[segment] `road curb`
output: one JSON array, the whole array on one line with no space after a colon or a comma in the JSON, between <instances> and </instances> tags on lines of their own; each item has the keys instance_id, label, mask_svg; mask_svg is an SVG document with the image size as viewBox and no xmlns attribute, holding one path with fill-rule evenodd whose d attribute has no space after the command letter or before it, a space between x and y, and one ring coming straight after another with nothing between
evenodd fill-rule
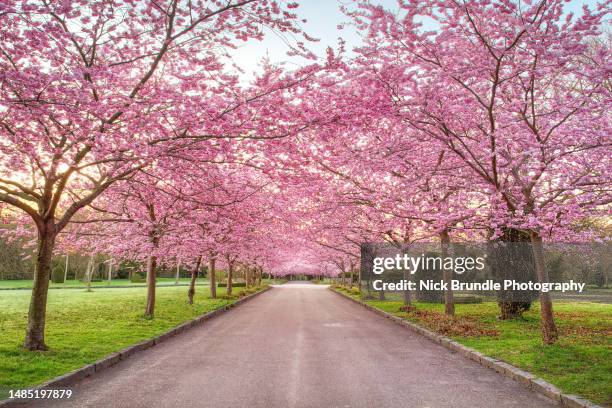
<instances>
[{"instance_id":1,"label":"road curb","mask_svg":"<svg viewBox=\"0 0 612 408\"><path fill-rule=\"evenodd\" d=\"M142 284L140 285L99 285L91 286L91 290L100 289L111 289L134 288L146 288L146 284ZM54 286L50 286L48 290L66 290L87 289L87 286L70 286L64 287ZM178 284L160 284L156 286L157 288L168 287L188 287L190 283L180 283ZM32 288L30 287L10 287L8 288L0 288L0 291L30 290L31 292ZM204 286L209 286L208 284L202 283L197 283L195 287Z\"/></svg>"},{"instance_id":2,"label":"road curb","mask_svg":"<svg viewBox=\"0 0 612 408\"><path fill-rule=\"evenodd\" d=\"M433 332L415 323L403 319L369 305L348 295L330 288L330 290L340 296L366 308L367 309L387 318L400 325L408 328L414 332L423 336L478 363L487 368L495 370L499 374L516 381L523 386L535 392L545 396L561 404L561 406L571 408L604 408L576 395L562 393L559 389L552 384L532 374L507 363L487 356L482 353L461 344L449 338Z\"/></svg>"},{"instance_id":3,"label":"road curb","mask_svg":"<svg viewBox=\"0 0 612 408\"><path fill-rule=\"evenodd\" d=\"M38 390L60 388L64 388L96 373L103 371L116 364L129 358L133 355L150 348L170 338L204 322L222 314L239 305L244 303L265 292L273 288L269 285L268 287L256 293L237 299L234 303L226 305L217 309L201 315L191 320L185 322L157 336L128 347L111 354L104 358L88 365L54 378L35 387L28 387L27 390ZM0 407L5 408L19 406L28 402L32 401L32 399L5 399L0 402Z\"/></svg>"}]
</instances>

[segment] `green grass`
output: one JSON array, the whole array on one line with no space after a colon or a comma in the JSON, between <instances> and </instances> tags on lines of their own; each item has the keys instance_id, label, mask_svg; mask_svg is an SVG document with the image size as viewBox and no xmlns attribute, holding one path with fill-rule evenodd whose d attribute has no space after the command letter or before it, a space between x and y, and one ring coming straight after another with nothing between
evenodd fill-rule
<instances>
[{"instance_id":1,"label":"green grass","mask_svg":"<svg viewBox=\"0 0 612 408\"><path fill-rule=\"evenodd\" d=\"M288 282L288 280L286 279L272 278L274 279L262 279L262 282L264 282L268 284L272 284L279 285L284 284Z\"/></svg>"},{"instance_id":2,"label":"green grass","mask_svg":"<svg viewBox=\"0 0 612 408\"><path fill-rule=\"evenodd\" d=\"M596 303L557 301L553 306L560 335L559 341L550 347L541 344L539 317L539 304L534 302L532 309L524 314L524 318L504 321L497 320L499 309L495 302L486 302L479 304L456 304L456 316L481 328L499 332L497 336L475 336L449 335L455 340L487 355L507 362L532 373L552 383L565 392L580 395L600 404L612 406L612 305ZM420 315L398 311L403 303L397 300L385 301L369 300L365 302L377 308L414 322L433 330L439 329L439 318L444 312L443 304L421 303L414 304L419 311L432 312L431 317L426 314ZM345 289L339 290L357 299L361 299L356 289L351 294Z\"/></svg>"},{"instance_id":3,"label":"green grass","mask_svg":"<svg viewBox=\"0 0 612 408\"><path fill-rule=\"evenodd\" d=\"M318 284L331 284L333 283L331 279L329 278L323 278L321 279L314 279L310 280L311 283Z\"/></svg>"},{"instance_id":4,"label":"green grass","mask_svg":"<svg viewBox=\"0 0 612 408\"><path fill-rule=\"evenodd\" d=\"M186 287L161 287L157 289L155 318L150 320L143 318L146 293L144 288L123 288L111 290L95 290L91 292L76 289L68 290L49 290L46 341L51 350L44 352L28 352L21 347L25 330L30 295L29 291L0 291L0 399L7 397L9 389L21 389L32 386L90 363L133 344L163 333L173 327L204 313L234 302L234 299L209 299L209 287L197 288L193 306L187 303ZM218 292L219 297L225 295L225 290L220 288Z\"/></svg>"},{"instance_id":5,"label":"green grass","mask_svg":"<svg viewBox=\"0 0 612 408\"><path fill-rule=\"evenodd\" d=\"M7 288L32 288L32 280L0 280L0 289ZM79 280L69 280L64 283L50 283L50 286L54 288L73 287L86 287L85 283ZM145 286L146 282L134 283L127 279L113 279L110 284L110 286ZM175 282L175 278L157 278L158 285L173 285ZM101 281L95 281L90 284L94 287L102 287L109 286L109 282L105 279ZM196 285L208 285L208 279L198 278ZM184 285L188 284L191 278L179 278L179 284Z\"/></svg>"}]
</instances>

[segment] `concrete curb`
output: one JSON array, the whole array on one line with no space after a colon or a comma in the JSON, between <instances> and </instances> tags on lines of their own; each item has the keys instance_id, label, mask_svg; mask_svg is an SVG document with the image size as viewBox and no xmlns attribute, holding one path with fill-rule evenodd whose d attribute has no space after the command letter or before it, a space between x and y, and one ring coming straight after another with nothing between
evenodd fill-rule
<instances>
[{"instance_id":1,"label":"concrete curb","mask_svg":"<svg viewBox=\"0 0 612 408\"><path fill-rule=\"evenodd\" d=\"M268 287L256 293L240 298L233 303L199 316L181 324L160 335L128 347L93 363L52 379L35 387L23 388L30 390L38 390L60 388L64 388L94 374L102 371L124 360L137 353L152 347L166 340L225 312L239 305L248 301L272 288ZM0 402L0 407L5 408L19 406L32 400L30 399L5 399Z\"/></svg>"},{"instance_id":2,"label":"concrete curb","mask_svg":"<svg viewBox=\"0 0 612 408\"><path fill-rule=\"evenodd\" d=\"M98 289L110 289L133 288L146 288L146 284L142 284L140 285L109 285L105 286L101 285L91 286L91 290ZM51 286L48 288L51 290L83 289L87 289L87 286L69 286L65 287ZM156 286L157 288L166 287L185 287L189 286L189 283L181 283L177 284L160 284ZM0 291L29 290L30 291L33 289L30 287L10 287L8 288L0 288ZM197 283L196 286L209 286L209 284L205 283Z\"/></svg>"},{"instance_id":3,"label":"concrete curb","mask_svg":"<svg viewBox=\"0 0 612 408\"><path fill-rule=\"evenodd\" d=\"M534 375L502 361L487 356L471 348L465 346L449 338L433 332L415 323L403 319L369 305L348 295L330 288L331 291L370 310L425 337L478 363L483 366L494 370L500 374L512 379L516 381L526 388L543 395L561 404L561 406L571 408L603 408L578 396L569 394L565 394L553 385Z\"/></svg>"}]
</instances>

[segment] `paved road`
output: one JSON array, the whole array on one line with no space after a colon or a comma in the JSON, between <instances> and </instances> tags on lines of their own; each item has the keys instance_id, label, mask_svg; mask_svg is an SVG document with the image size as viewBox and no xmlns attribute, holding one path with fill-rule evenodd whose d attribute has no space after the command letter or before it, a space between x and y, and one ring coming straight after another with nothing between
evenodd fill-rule
<instances>
[{"instance_id":1,"label":"paved road","mask_svg":"<svg viewBox=\"0 0 612 408\"><path fill-rule=\"evenodd\" d=\"M199 407L244 407L255 408L296 407L337 408L352 407L460 408L495 407L539 408L556 407L552 402L489 370L351 302L331 292L324 286L292 283L280 286L225 314L142 353L74 386L74 396L71 400L30 406L59 407Z\"/></svg>"}]
</instances>

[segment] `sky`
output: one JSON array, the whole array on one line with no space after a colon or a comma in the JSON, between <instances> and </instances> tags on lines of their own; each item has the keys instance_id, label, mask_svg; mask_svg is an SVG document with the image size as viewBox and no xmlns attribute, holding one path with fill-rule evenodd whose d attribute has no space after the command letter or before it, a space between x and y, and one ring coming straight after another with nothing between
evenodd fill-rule
<instances>
[{"instance_id":1,"label":"sky","mask_svg":"<svg viewBox=\"0 0 612 408\"><path fill-rule=\"evenodd\" d=\"M308 20L301 26L309 36L321 39L316 43L309 43L308 48L323 59L327 45L337 49L338 37L342 37L346 42L347 51L358 46L361 42L359 35L351 26L340 30L336 26L349 20L339 9L340 5L350 6L355 3L351 0L293 0L299 3L299 7L293 10L299 17ZM247 77L252 75L260 61L267 56L273 64L285 63L287 70L312 63L300 57L290 57L286 55L288 48L284 41L272 32L268 31L263 41L250 41L232 52L235 62L244 70ZM580 16L583 4L595 4L595 0L571 0L566 9ZM381 5L388 9L397 10L397 0L372 0L373 3Z\"/></svg>"}]
</instances>

